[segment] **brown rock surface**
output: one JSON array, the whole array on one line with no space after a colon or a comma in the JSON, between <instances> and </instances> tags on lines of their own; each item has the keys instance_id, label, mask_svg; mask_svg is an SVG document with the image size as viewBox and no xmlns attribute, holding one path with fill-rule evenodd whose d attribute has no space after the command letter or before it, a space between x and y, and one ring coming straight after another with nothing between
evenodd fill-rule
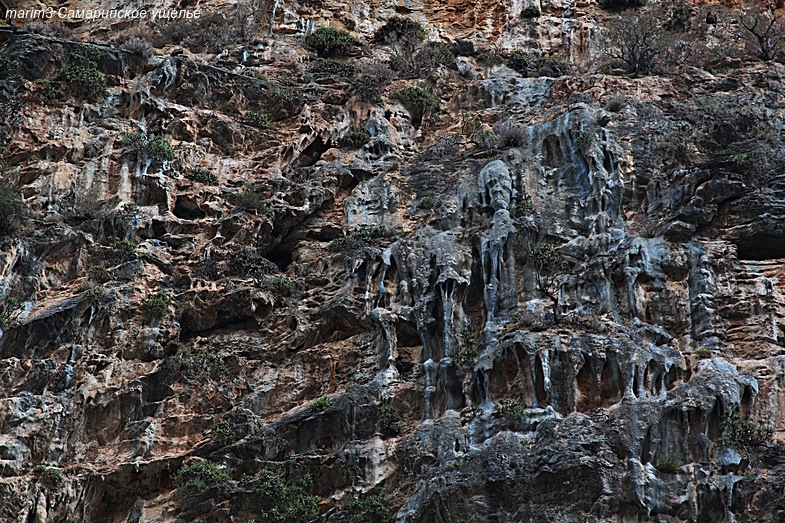
<instances>
[{"instance_id":1,"label":"brown rock surface","mask_svg":"<svg viewBox=\"0 0 785 523\"><path fill-rule=\"evenodd\" d=\"M27 212L21 225L0 241L0 522L330 521L334 523L385 520L367 508L378 502L398 522L653 521L679 522L782 521L785 454L780 443L753 441L752 428L771 427L773 438L785 437L785 340L783 192L784 68L716 45L709 60L675 61L657 76L628 77L601 63L601 34L612 15L588 1L538 1L542 17L521 19L522 2L340 2L330 1L263 6L273 23L272 37L261 14L247 23L257 33L214 53L171 42L146 59L126 49L0 28L0 152L3 164L0 209L19 194ZM420 20L431 40L470 40L479 51L385 80L377 65L390 57L390 49L368 44L353 51L360 73L331 72L303 42L304 33L324 24L347 28L366 40L396 13ZM555 62L521 72L493 59L494 49L567 56L573 65ZM396 90L418 84L439 95L439 108L418 116ZM70 24L77 37L109 40L128 28L101 20ZM107 80L106 97L95 83L82 91L63 74L70 63ZM710 34L696 1L683 44ZM273 505L297 500L318 510L276 515ZM184 484L203 462L214 475ZM232 14L232 5L205 3L205 12ZM380 98L369 103L364 78L380 88Z\"/></svg>"}]
</instances>

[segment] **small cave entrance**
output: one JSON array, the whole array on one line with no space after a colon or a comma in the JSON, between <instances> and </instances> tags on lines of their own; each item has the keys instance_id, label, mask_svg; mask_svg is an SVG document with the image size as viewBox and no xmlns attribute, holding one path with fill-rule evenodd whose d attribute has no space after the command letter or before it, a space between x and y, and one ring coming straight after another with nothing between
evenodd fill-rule
<instances>
[{"instance_id":1,"label":"small cave entrance","mask_svg":"<svg viewBox=\"0 0 785 523\"><path fill-rule=\"evenodd\" d=\"M535 376L534 383L534 395L540 408L544 408L550 404L550 395L545 386L545 378L543 370L543 364L540 353L536 355L535 362L535 367L534 371Z\"/></svg>"},{"instance_id":2,"label":"small cave entrance","mask_svg":"<svg viewBox=\"0 0 785 523\"><path fill-rule=\"evenodd\" d=\"M565 157L559 137L555 135L549 135L543 142L543 165L552 168L560 168L564 163L563 158Z\"/></svg>"},{"instance_id":3,"label":"small cave entrance","mask_svg":"<svg viewBox=\"0 0 785 523\"><path fill-rule=\"evenodd\" d=\"M296 168L312 166L319 161L323 153L327 151L331 146L323 140L319 135L318 137L302 151L296 161L295 166Z\"/></svg>"},{"instance_id":4,"label":"small cave entrance","mask_svg":"<svg viewBox=\"0 0 785 523\"><path fill-rule=\"evenodd\" d=\"M422 344L419 334L414 323L406 320L400 320L395 324L397 343L399 347L416 347Z\"/></svg>"},{"instance_id":5,"label":"small cave entrance","mask_svg":"<svg viewBox=\"0 0 785 523\"><path fill-rule=\"evenodd\" d=\"M579 371L576 377L577 397L578 401L576 406L577 412L586 412L595 408L599 405L598 388L594 374L592 370L590 357L584 354L583 356L584 362Z\"/></svg>"},{"instance_id":6,"label":"small cave entrance","mask_svg":"<svg viewBox=\"0 0 785 523\"><path fill-rule=\"evenodd\" d=\"M205 217L206 213L200 209L198 203L183 195L177 197L173 211L173 214L180 219L193 220Z\"/></svg>"},{"instance_id":7,"label":"small cave entrance","mask_svg":"<svg viewBox=\"0 0 785 523\"><path fill-rule=\"evenodd\" d=\"M737 250L737 258L740 260L759 261L777 259L785 259L785 237L764 234L760 234L740 239L736 242Z\"/></svg>"},{"instance_id":8,"label":"small cave entrance","mask_svg":"<svg viewBox=\"0 0 785 523\"><path fill-rule=\"evenodd\" d=\"M648 428L642 444L640 459L640 463L649 463L651 460L651 428Z\"/></svg>"},{"instance_id":9,"label":"small cave entrance","mask_svg":"<svg viewBox=\"0 0 785 523\"><path fill-rule=\"evenodd\" d=\"M724 415L724 411L722 407L721 402L717 400L708 416L706 431L706 434L709 439L714 442L718 441L722 434L722 428Z\"/></svg>"},{"instance_id":10,"label":"small cave entrance","mask_svg":"<svg viewBox=\"0 0 785 523\"><path fill-rule=\"evenodd\" d=\"M740 408L740 414L742 418L747 419L750 414L750 410L752 403L752 390L750 386L745 386L743 394L741 399Z\"/></svg>"},{"instance_id":11,"label":"small cave entrance","mask_svg":"<svg viewBox=\"0 0 785 523\"><path fill-rule=\"evenodd\" d=\"M281 271L285 271L292 261L292 253L293 249L291 247L282 245L265 254L265 257L277 265Z\"/></svg>"}]
</instances>

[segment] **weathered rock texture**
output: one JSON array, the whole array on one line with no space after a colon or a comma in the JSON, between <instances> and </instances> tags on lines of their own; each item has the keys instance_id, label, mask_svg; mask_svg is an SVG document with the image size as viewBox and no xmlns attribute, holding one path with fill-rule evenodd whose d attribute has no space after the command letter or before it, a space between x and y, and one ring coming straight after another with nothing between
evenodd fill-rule
<instances>
[{"instance_id":1,"label":"weathered rock texture","mask_svg":"<svg viewBox=\"0 0 785 523\"><path fill-rule=\"evenodd\" d=\"M243 477L267 469L293 480L310 472L309 493L319 497L320 521L348 521L350 501L382 493L399 523L570 521L784 521L785 455L778 444L734 449L721 440L732 412L785 436L785 243L784 69L780 64L721 60L710 72L687 66L670 75L638 78L592 73L529 77L469 56L428 72L441 97L441 108L418 122L392 93L416 80L395 80L384 88L381 104L364 102L344 78L309 71L315 55L301 41L314 24L343 26L366 38L395 13L407 13L425 25L430 37L564 55L575 61L599 57L597 34L607 17L592 1L541 1L541 18L521 20L522 2L282 2L270 11L274 34L217 56L162 51L148 60L108 46L98 46L96 63L109 82L106 99L46 98L40 79L54 76L85 44L0 29L3 58L19 62L2 84L0 138L5 180L22 191L29 223L0 244L0 297L7 320L0 331L0 521L26 522L265 521ZM176 491L175 472L196 457L224 468L232 480L195 492ZM174 146L176 160L158 161L120 143L129 131L162 137ZM477 145L495 122L508 122L518 139L495 148ZM536 263L537 246L552 245L565 262L550 273ZM243 113L265 110L273 120L270 130L246 125ZM217 174L219 185L201 184L184 175L197 166ZM347 146L344 138L353 126L369 131L364 145ZM101 21L73 25L78 34L101 34ZM667 455L682 465L668 474L654 467ZM388 51L367 46L361 53L379 62ZM157 314L147 301L160 295L169 306ZM310 407L322 395L332 399L323 411ZM213 427L221 421L234 437L221 438Z\"/></svg>"}]
</instances>

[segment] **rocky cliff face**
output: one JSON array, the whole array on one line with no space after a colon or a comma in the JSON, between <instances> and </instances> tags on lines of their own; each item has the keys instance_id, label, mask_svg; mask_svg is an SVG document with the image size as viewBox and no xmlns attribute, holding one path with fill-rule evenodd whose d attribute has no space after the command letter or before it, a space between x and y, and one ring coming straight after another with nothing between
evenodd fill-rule
<instances>
[{"instance_id":1,"label":"rocky cliff face","mask_svg":"<svg viewBox=\"0 0 785 523\"><path fill-rule=\"evenodd\" d=\"M572 521L783 521L785 452L768 437L785 434L785 335L783 206L785 71L780 64L724 57L701 69L690 65L645 78L599 73L600 33L612 15L588 1L542 1L540 18L521 18L522 2L292 3L258 6L254 25L274 28L224 50L159 48L150 58L132 46L90 45L59 35L1 32L3 201L18 193L28 213L0 245L0 520L20 522L322 521L477 522ZM431 40L474 42L450 59L387 79L372 67L391 56L388 47L367 45L354 53L364 69L355 73L318 61L302 37L316 26L345 27L364 39L400 12L422 22ZM493 58L492 48L565 55L574 65L552 62L522 73ZM422 84L439 97L438 109L417 110L397 90ZM72 25L77 37L110 38L128 28L99 20ZM707 35L703 12L693 7L691 24ZM380 86L379 98L369 97L363 77Z\"/></svg>"}]
</instances>

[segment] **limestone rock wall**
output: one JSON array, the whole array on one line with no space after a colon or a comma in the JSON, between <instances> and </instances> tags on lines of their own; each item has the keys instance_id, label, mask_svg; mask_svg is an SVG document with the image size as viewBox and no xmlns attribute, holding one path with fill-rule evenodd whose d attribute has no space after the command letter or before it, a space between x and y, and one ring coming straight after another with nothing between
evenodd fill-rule
<instances>
[{"instance_id":1,"label":"limestone rock wall","mask_svg":"<svg viewBox=\"0 0 785 523\"><path fill-rule=\"evenodd\" d=\"M422 120L397 101L393 91L418 80L394 79L377 103L364 102L345 79L309 70L315 58L301 39L314 25L340 25L366 37L397 12L422 20L431 37L589 59L597 52L596 32L608 16L591 2L541 1L542 17L521 21L522 3L279 3L271 13L275 35L219 56L163 49L147 60L109 46L97 47L95 63L109 83L106 99L43 98L41 83L86 47L81 42L3 31L1 56L19 63L13 76L3 76L0 133L4 183L17 187L29 212L26 225L0 243L0 519L4 521L264 521L264 508L249 476L270 470L293 483L309 474L306 491L319 499L317 521L357 521L351 501L380 495L398 522L541 521L782 521L783 445L732 446L725 421L735 415L785 436L782 262L782 65L732 61L709 72L686 66L678 74L639 78L592 73L531 77L466 55L428 72L441 97L440 109ZM193 491L177 490L177 472L196 459L214 463L230 478ZM162 137L173 146L174 160L157 160L128 145L128 132ZM496 122L516 139L487 147L482 141ZM249 125L246 117L254 108L270 113L272 128ZM198 166L218 176L216 186L195 181L185 175ZM356 126L368 131L361 145L344 140ZM387 51L368 47L361 53L380 62ZM673 471L661 466L664 455L678 459ZM100 30L87 22L77 32Z\"/></svg>"}]
</instances>

